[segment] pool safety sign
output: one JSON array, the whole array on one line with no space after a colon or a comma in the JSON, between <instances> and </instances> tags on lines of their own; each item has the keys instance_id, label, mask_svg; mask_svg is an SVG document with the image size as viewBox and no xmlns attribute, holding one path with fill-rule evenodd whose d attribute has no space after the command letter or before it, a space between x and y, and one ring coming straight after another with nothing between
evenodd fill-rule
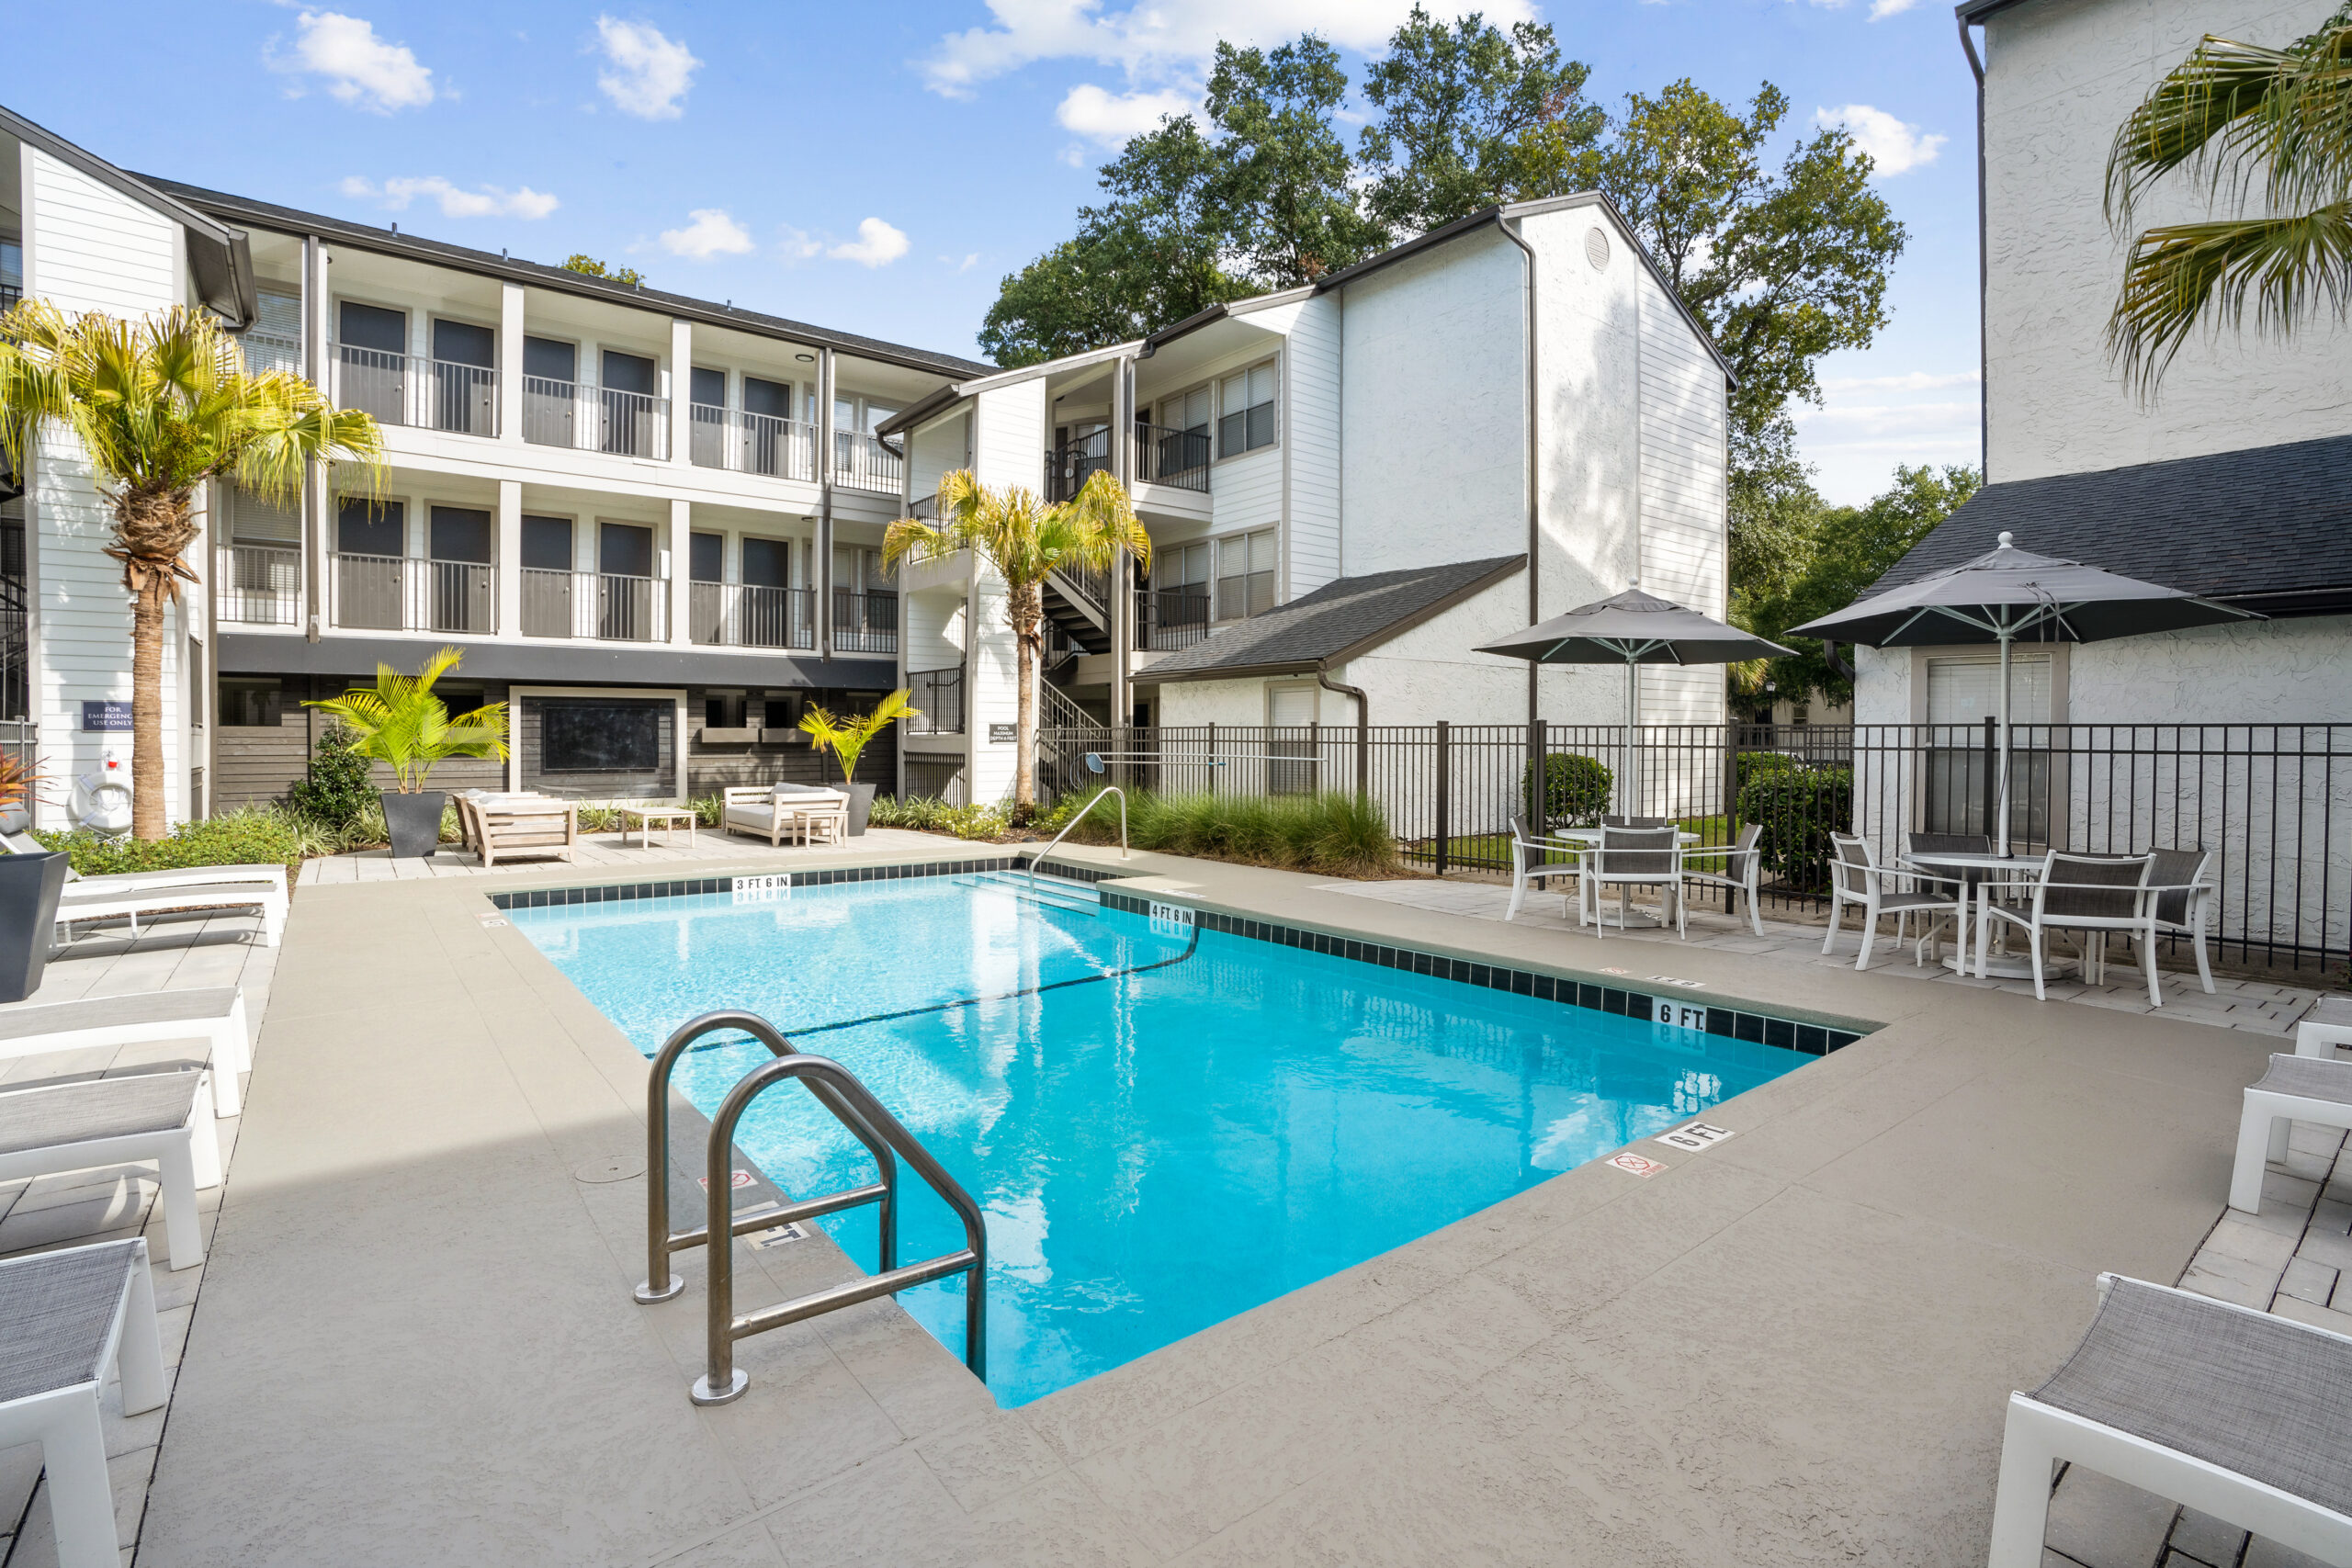
<instances>
[{"instance_id":1,"label":"pool safety sign","mask_svg":"<svg viewBox=\"0 0 2352 1568\"><path fill-rule=\"evenodd\" d=\"M737 904L771 901L789 897L791 891L791 873L739 876L732 877L732 901Z\"/></svg>"},{"instance_id":2,"label":"pool safety sign","mask_svg":"<svg viewBox=\"0 0 2352 1568\"><path fill-rule=\"evenodd\" d=\"M1702 1032L1708 1027L1708 1009L1702 1005L1679 1001L1669 998L1654 998L1654 1015L1656 1022Z\"/></svg>"},{"instance_id":3,"label":"pool safety sign","mask_svg":"<svg viewBox=\"0 0 2352 1568\"><path fill-rule=\"evenodd\" d=\"M1654 1140L1685 1151L1698 1152L1736 1135L1733 1131L1704 1122L1693 1122L1657 1135Z\"/></svg>"},{"instance_id":4,"label":"pool safety sign","mask_svg":"<svg viewBox=\"0 0 2352 1568\"><path fill-rule=\"evenodd\" d=\"M1646 1178L1668 1168L1663 1163L1627 1152L1622 1152L1608 1160L1607 1165L1640 1177Z\"/></svg>"},{"instance_id":5,"label":"pool safety sign","mask_svg":"<svg viewBox=\"0 0 2352 1568\"><path fill-rule=\"evenodd\" d=\"M1187 935L1195 926L1196 913L1190 907L1150 901L1148 905L1148 921L1155 934L1176 936Z\"/></svg>"}]
</instances>

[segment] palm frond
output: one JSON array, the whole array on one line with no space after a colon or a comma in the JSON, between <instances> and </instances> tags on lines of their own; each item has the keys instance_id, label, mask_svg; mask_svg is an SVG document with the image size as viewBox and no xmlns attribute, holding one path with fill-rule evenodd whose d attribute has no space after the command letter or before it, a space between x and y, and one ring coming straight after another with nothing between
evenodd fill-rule
<instances>
[{"instance_id":1,"label":"palm frond","mask_svg":"<svg viewBox=\"0 0 2352 1568\"><path fill-rule=\"evenodd\" d=\"M2330 309L2340 320L2352 306L2352 200L2341 200L2308 213L2273 218L2221 220L2152 228L2135 241L2108 334L2110 353L2143 395L2150 391L2201 321L2240 328L2251 300L2258 332L2282 333L2313 312Z\"/></svg>"},{"instance_id":2,"label":"palm frond","mask_svg":"<svg viewBox=\"0 0 2352 1568\"><path fill-rule=\"evenodd\" d=\"M2258 186L2272 208L2314 205L2342 192L2352 171L2352 28L2333 28L2282 51L2209 36L2152 90L2119 130L2110 152L2105 181L2107 216L2120 227L2129 224L2137 200L2152 184L2178 170L2198 178L2212 198L2243 201Z\"/></svg>"}]
</instances>

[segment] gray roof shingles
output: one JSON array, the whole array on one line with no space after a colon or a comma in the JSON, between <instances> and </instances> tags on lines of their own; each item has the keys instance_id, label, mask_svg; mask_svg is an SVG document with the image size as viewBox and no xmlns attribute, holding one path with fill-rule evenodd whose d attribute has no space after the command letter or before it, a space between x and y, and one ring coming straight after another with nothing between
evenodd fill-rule
<instances>
[{"instance_id":1,"label":"gray roof shingles","mask_svg":"<svg viewBox=\"0 0 2352 1568\"><path fill-rule=\"evenodd\" d=\"M2008 530L2018 547L2210 597L2311 609L2352 606L2352 434L2106 469L1987 485L1938 526L1872 587L1874 593L1963 563L1995 547L1999 533Z\"/></svg>"},{"instance_id":2,"label":"gray roof shingles","mask_svg":"<svg viewBox=\"0 0 2352 1568\"><path fill-rule=\"evenodd\" d=\"M1275 610L1228 627L1150 666L1149 680L1211 679L1220 674L1312 666L1335 655L1383 640L1453 600L1521 568L1524 557L1509 556L1339 579Z\"/></svg>"}]
</instances>

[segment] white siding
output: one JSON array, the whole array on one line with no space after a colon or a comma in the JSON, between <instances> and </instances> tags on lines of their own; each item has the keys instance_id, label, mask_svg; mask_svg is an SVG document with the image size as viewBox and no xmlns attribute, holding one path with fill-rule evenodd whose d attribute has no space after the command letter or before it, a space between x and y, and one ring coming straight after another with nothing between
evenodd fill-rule
<instances>
[{"instance_id":1,"label":"white siding","mask_svg":"<svg viewBox=\"0 0 2352 1568\"><path fill-rule=\"evenodd\" d=\"M1637 275L1641 317L1641 578L1645 590L1719 619L1728 615L1725 381L1722 373L1657 280L1644 270ZM1717 723L1725 716L1724 685L1720 667L1660 667L1643 673L1644 720L1650 723Z\"/></svg>"},{"instance_id":2,"label":"white siding","mask_svg":"<svg viewBox=\"0 0 2352 1568\"><path fill-rule=\"evenodd\" d=\"M1280 415L1288 475L1285 600L1310 592L1340 575L1340 299L1335 295L1322 295L1303 303L1289 332L1285 359L1285 392Z\"/></svg>"},{"instance_id":3,"label":"white siding","mask_svg":"<svg viewBox=\"0 0 2352 1568\"><path fill-rule=\"evenodd\" d=\"M910 493L916 500L933 493L943 474L969 465L971 459L970 432L972 412L968 410L906 437Z\"/></svg>"},{"instance_id":4,"label":"white siding","mask_svg":"<svg viewBox=\"0 0 2352 1568\"><path fill-rule=\"evenodd\" d=\"M1017 746L1012 742L990 743L989 726L1017 722L1017 648L1006 618L1006 590L1001 579L975 560L969 626L971 655L967 665L967 723L971 760L967 776L972 801L987 803L1011 798L1016 769ZM981 393L976 400L975 473L982 483L992 486L1021 485L1035 490L1040 481L1047 429L1045 379L1040 378Z\"/></svg>"},{"instance_id":5,"label":"white siding","mask_svg":"<svg viewBox=\"0 0 2352 1568\"><path fill-rule=\"evenodd\" d=\"M1220 533L1267 526L1281 521L1283 513L1283 455L1280 446L1216 463L1212 475L1213 531Z\"/></svg>"},{"instance_id":6,"label":"white siding","mask_svg":"<svg viewBox=\"0 0 2352 1568\"><path fill-rule=\"evenodd\" d=\"M179 303L178 266L179 230L170 220L38 150L26 148L38 254L33 264L40 294L68 311L97 310L118 315L148 313Z\"/></svg>"},{"instance_id":7,"label":"white siding","mask_svg":"<svg viewBox=\"0 0 2352 1568\"><path fill-rule=\"evenodd\" d=\"M1041 378L978 394L975 400L976 434L973 459L976 477L986 486L1019 485L1035 491L1041 482L1047 435L1046 381Z\"/></svg>"}]
</instances>

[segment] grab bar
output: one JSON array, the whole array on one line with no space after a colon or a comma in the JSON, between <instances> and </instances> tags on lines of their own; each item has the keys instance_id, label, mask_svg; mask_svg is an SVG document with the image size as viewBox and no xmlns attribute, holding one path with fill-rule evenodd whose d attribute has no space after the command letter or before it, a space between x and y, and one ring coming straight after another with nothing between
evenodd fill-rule
<instances>
[{"instance_id":1,"label":"grab bar","mask_svg":"<svg viewBox=\"0 0 2352 1568\"><path fill-rule=\"evenodd\" d=\"M670 1254L707 1244L710 1228L671 1233L668 1173L670 1161L668 1090L675 1066L696 1039L725 1029L749 1033L780 1058L795 1055L795 1047L762 1016L746 1011L726 1010L704 1014L686 1022L670 1036L650 1065L647 1120L648 1272L633 1293L639 1303L651 1304L674 1299L684 1288L684 1280L669 1270ZM878 1205L879 1271L887 1272L896 1264L896 1167L888 1145L865 1127L828 1085L812 1083L811 1090L874 1156L881 1178L876 1184L777 1210L771 1208L733 1220L727 1233L732 1236L872 1203ZM731 1192L731 1167L720 1189Z\"/></svg>"},{"instance_id":2,"label":"grab bar","mask_svg":"<svg viewBox=\"0 0 2352 1568\"><path fill-rule=\"evenodd\" d=\"M966 1191L847 1069L829 1058L794 1053L758 1066L734 1085L713 1120L708 1139L706 1235L716 1235L730 1227L729 1186L733 1134L742 1115L763 1089L787 1078L798 1078L863 1141L873 1135L897 1152L957 1213L965 1230L965 1246L956 1251L902 1267L885 1266L873 1276L845 1282L740 1316L733 1310L732 1247L716 1245L707 1248L707 1371L692 1386L690 1398L699 1406L728 1403L742 1394L749 1376L733 1363L735 1340L961 1272L966 1275L967 1365L986 1383L986 1234L982 1213ZM759 1215L761 1224L781 1224L787 1213L830 1212L867 1201L855 1190Z\"/></svg>"},{"instance_id":3,"label":"grab bar","mask_svg":"<svg viewBox=\"0 0 2352 1568\"><path fill-rule=\"evenodd\" d=\"M1121 856L1123 860L1129 858L1127 840L1127 806L1124 793L1117 785L1105 787L1050 840L1045 849L1032 858L1027 868L1029 895L1035 898L1037 866L1107 796L1119 796Z\"/></svg>"}]
</instances>

